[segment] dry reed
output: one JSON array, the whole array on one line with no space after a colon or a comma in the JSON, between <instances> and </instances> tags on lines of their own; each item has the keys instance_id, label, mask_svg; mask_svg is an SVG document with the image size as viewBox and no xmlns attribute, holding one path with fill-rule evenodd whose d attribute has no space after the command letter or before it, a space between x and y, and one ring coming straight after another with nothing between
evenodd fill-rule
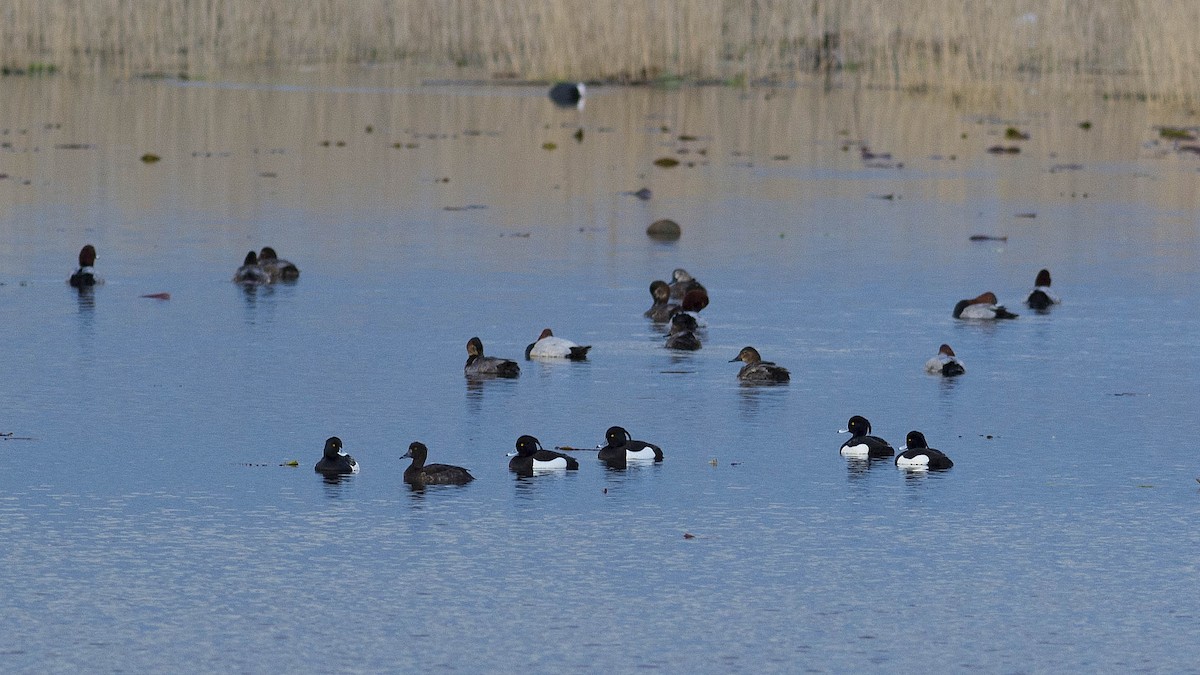
<instances>
[{"instance_id":1,"label":"dry reed","mask_svg":"<svg viewBox=\"0 0 1200 675\"><path fill-rule=\"evenodd\" d=\"M1023 79L1042 87L1179 100L1200 99L1200 81L1192 75L1200 64L1200 4L1192 0L994 0L986 3L957 0L569 0L6 0L0 8L0 64L12 69L47 63L64 70L113 66L125 71L204 72L227 66L405 60L469 65L528 79L574 78L625 81L662 77L748 81L764 78L791 81L814 75L847 79L869 86L960 90Z\"/></svg>"}]
</instances>

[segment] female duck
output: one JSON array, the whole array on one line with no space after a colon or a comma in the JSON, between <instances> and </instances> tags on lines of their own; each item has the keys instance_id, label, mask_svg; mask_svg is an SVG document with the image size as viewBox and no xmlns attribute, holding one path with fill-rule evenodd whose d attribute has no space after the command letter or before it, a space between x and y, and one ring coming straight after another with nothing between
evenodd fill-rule
<instances>
[{"instance_id":1,"label":"female duck","mask_svg":"<svg viewBox=\"0 0 1200 675\"><path fill-rule=\"evenodd\" d=\"M601 461L612 462L620 462L628 460L652 460L660 463L663 459L663 452L659 446L647 442L632 439L631 435L623 428L618 426L612 426L606 432L605 436L607 444L599 448L598 457Z\"/></svg>"},{"instance_id":2,"label":"female duck","mask_svg":"<svg viewBox=\"0 0 1200 675\"><path fill-rule=\"evenodd\" d=\"M550 328L545 328L541 333L537 341L528 345L525 351L526 361L535 358L563 358L571 360L585 360L591 346L582 346L569 340L554 336Z\"/></svg>"},{"instance_id":3,"label":"female duck","mask_svg":"<svg viewBox=\"0 0 1200 675\"><path fill-rule=\"evenodd\" d=\"M567 455L553 451L544 449L535 437L528 435L522 435L516 440L516 451L508 455L512 458L509 463L509 469L521 476L532 476L536 472L552 470L577 470L580 466L576 459Z\"/></svg>"},{"instance_id":4,"label":"female duck","mask_svg":"<svg viewBox=\"0 0 1200 675\"><path fill-rule=\"evenodd\" d=\"M422 442L412 442L409 447L408 452L401 458L411 458L413 463L404 471L403 478L404 482L408 484L418 486L438 484L466 484L475 478L464 468L456 466L443 464L426 464L428 449Z\"/></svg>"},{"instance_id":5,"label":"female duck","mask_svg":"<svg viewBox=\"0 0 1200 675\"><path fill-rule=\"evenodd\" d=\"M1035 287L1026 300L1026 304L1032 309L1039 311L1043 311L1051 307L1052 305L1060 303L1060 299L1051 292L1051 277L1048 269L1041 269L1037 275L1035 281Z\"/></svg>"},{"instance_id":6,"label":"female duck","mask_svg":"<svg viewBox=\"0 0 1200 675\"><path fill-rule=\"evenodd\" d=\"M643 315L658 323L664 323L670 320L673 315L680 311L680 305L670 302L670 288L666 282L659 280L654 280L650 286L650 292L654 303Z\"/></svg>"},{"instance_id":7,"label":"female duck","mask_svg":"<svg viewBox=\"0 0 1200 675\"><path fill-rule=\"evenodd\" d=\"M325 444L323 456L314 467L315 471L327 475L352 474L359 472L359 466L355 459L349 455L342 452L342 440L337 437L329 437Z\"/></svg>"},{"instance_id":8,"label":"female duck","mask_svg":"<svg viewBox=\"0 0 1200 675\"><path fill-rule=\"evenodd\" d=\"M694 332L697 325L694 317L689 314L681 312L672 317L670 330L664 345L669 349L691 351L700 350L701 344Z\"/></svg>"},{"instance_id":9,"label":"female duck","mask_svg":"<svg viewBox=\"0 0 1200 675\"><path fill-rule=\"evenodd\" d=\"M906 444L900 449L901 453L896 456L895 463L897 467L913 470L944 470L952 467L953 463L945 454L938 450L929 447L922 433L914 430L909 432L906 438Z\"/></svg>"},{"instance_id":10,"label":"female duck","mask_svg":"<svg viewBox=\"0 0 1200 675\"><path fill-rule=\"evenodd\" d=\"M841 445L840 454L846 457L864 459L890 457L894 455L895 451L884 439L870 435L871 429L870 422L864 417L856 415L849 419L846 429L839 433L853 433L851 438Z\"/></svg>"},{"instance_id":11,"label":"female duck","mask_svg":"<svg viewBox=\"0 0 1200 675\"><path fill-rule=\"evenodd\" d=\"M473 337L468 342L466 347L468 356L464 369L465 375L469 377L492 377L515 378L519 376L520 372L518 364L511 360L483 355L483 345L479 337Z\"/></svg>"},{"instance_id":12,"label":"female duck","mask_svg":"<svg viewBox=\"0 0 1200 675\"><path fill-rule=\"evenodd\" d=\"M272 283L279 281L294 281L298 279L300 273L297 267L289 261L279 258L272 247L263 247L258 255L258 265L267 272Z\"/></svg>"},{"instance_id":13,"label":"female duck","mask_svg":"<svg viewBox=\"0 0 1200 675\"><path fill-rule=\"evenodd\" d=\"M78 255L79 267L70 277L68 281L69 285L75 288L87 288L104 282L95 275L94 266L96 258L96 251L93 245L89 244L83 247Z\"/></svg>"},{"instance_id":14,"label":"female duck","mask_svg":"<svg viewBox=\"0 0 1200 675\"><path fill-rule=\"evenodd\" d=\"M948 344L941 344L938 354L928 360L925 364L925 371L930 374L951 377L965 373L965 368L961 360L958 359L953 350Z\"/></svg>"},{"instance_id":15,"label":"female duck","mask_svg":"<svg viewBox=\"0 0 1200 675\"><path fill-rule=\"evenodd\" d=\"M242 266L237 269L233 278L234 282L250 286L268 284L271 280L269 273L258 264L258 259L257 255L254 251L250 251L246 256Z\"/></svg>"},{"instance_id":16,"label":"female duck","mask_svg":"<svg viewBox=\"0 0 1200 675\"><path fill-rule=\"evenodd\" d=\"M763 361L756 349L750 346L745 346L731 362L743 361L745 365L742 366L738 374L738 379L743 382L756 383L779 382L787 382L791 379L789 372L786 368L779 366L772 362Z\"/></svg>"},{"instance_id":17,"label":"female duck","mask_svg":"<svg viewBox=\"0 0 1200 675\"><path fill-rule=\"evenodd\" d=\"M1016 319L1019 315L1009 312L1003 305L999 305L996 295L990 291L982 294L972 299L965 299L958 302L953 310L953 317L957 319L981 319L985 320L1006 319Z\"/></svg>"}]
</instances>

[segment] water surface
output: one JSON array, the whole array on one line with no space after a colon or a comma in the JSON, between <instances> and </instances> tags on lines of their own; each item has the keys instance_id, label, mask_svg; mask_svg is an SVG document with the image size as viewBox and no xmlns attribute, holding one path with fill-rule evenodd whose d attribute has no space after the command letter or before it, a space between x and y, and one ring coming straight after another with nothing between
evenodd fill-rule
<instances>
[{"instance_id":1,"label":"water surface","mask_svg":"<svg viewBox=\"0 0 1200 675\"><path fill-rule=\"evenodd\" d=\"M1196 670L1197 464L1185 436L1197 411L1197 159L1156 139L1155 125L1187 123L1174 113L1127 102L1064 102L1033 96L1000 108L874 91L595 88L582 111L553 109L540 87L423 85L420 74L368 70L236 73L204 82L61 78L0 80L0 284L3 431L34 439L2 441L0 669L21 672L173 670L183 665L202 671L589 670L733 671ZM517 480L503 456L525 432L550 445L591 446L615 423L665 448L665 462L613 473L583 453L579 472ZM682 265L710 289L703 350L682 355L662 349L662 329L643 318L649 282ZM956 461L946 474L907 475L885 462L863 467L837 456L847 418L856 413L896 446L915 428ZM588 363L524 363L520 380L467 383L462 376L466 340L480 335L489 354L517 358L543 328L593 347ZM247 292L227 281L246 251L266 244L301 266L299 283ZM468 486L412 491L401 482L406 446L422 439L434 460L468 466L478 479ZM747 343L793 371L789 386L742 388L730 359ZM998 326L953 321L954 302L992 289L1022 318ZM328 435L339 435L364 468L355 477L329 482L310 471ZM105 285L82 297L64 284L80 245L95 243ZM1041 316L1020 306L1039 268L1050 267L1064 304ZM925 376L921 366L943 341L952 344L969 370L955 381ZM1009 125L1031 133L1018 155L987 155ZM643 231L661 216L683 225L679 243L654 243ZM883 169L862 161L861 146L893 155ZM671 170L651 164L666 155L684 162ZM625 193L649 186L649 202ZM980 232L1008 240L970 242Z\"/></svg>"}]
</instances>

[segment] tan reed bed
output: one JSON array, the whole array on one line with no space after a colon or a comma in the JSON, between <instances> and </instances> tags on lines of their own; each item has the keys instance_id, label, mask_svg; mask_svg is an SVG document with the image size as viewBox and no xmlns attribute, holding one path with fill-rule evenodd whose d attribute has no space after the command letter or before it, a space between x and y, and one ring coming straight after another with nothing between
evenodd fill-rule
<instances>
[{"instance_id":1,"label":"tan reed bed","mask_svg":"<svg viewBox=\"0 0 1200 675\"><path fill-rule=\"evenodd\" d=\"M203 72L229 66L409 60L475 66L525 79L570 78L627 81L661 77L750 81L761 78L794 81L816 74L871 86L965 90L1024 78L1040 88L1184 100L1200 99L1200 36L1200 2L1191 0L905 0L896 3L877 0L6 0L0 7L0 65L15 69L46 63L65 70L114 66L125 71Z\"/></svg>"}]
</instances>

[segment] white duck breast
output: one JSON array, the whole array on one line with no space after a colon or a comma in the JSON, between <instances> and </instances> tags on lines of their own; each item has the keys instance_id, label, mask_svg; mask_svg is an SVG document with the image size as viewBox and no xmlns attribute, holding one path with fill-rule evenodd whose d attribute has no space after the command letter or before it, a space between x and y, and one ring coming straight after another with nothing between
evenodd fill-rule
<instances>
[{"instance_id":1,"label":"white duck breast","mask_svg":"<svg viewBox=\"0 0 1200 675\"><path fill-rule=\"evenodd\" d=\"M930 461L929 455L925 454L919 454L912 457L907 457L902 454L896 458L896 466L901 468L918 469L928 469Z\"/></svg>"},{"instance_id":2,"label":"white duck breast","mask_svg":"<svg viewBox=\"0 0 1200 675\"><path fill-rule=\"evenodd\" d=\"M995 305L985 304L972 304L963 309L960 318L965 319L994 319L997 314Z\"/></svg>"},{"instance_id":3,"label":"white duck breast","mask_svg":"<svg viewBox=\"0 0 1200 675\"><path fill-rule=\"evenodd\" d=\"M841 447L840 454L845 457L852 458L860 458L864 459L869 457L870 448L866 443L860 443L855 445L851 445L847 443Z\"/></svg>"},{"instance_id":4,"label":"white duck breast","mask_svg":"<svg viewBox=\"0 0 1200 675\"><path fill-rule=\"evenodd\" d=\"M928 374L943 374L943 369L947 364L956 363L965 370L965 368L960 360L955 357L942 354L938 354L928 360L925 364L925 369Z\"/></svg>"},{"instance_id":5,"label":"white duck breast","mask_svg":"<svg viewBox=\"0 0 1200 675\"><path fill-rule=\"evenodd\" d=\"M529 357L534 358L581 358L577 355L582 348L585 354L587 347L583 347L569 340L553 336L538 339L533 345L529 352Z\"/></svg>"},{"instance_id":6,"label":"white duck breast","mask_svg":"<svg viewBox=\"0 0 1200 675\"><path fill-rule=\"evenodd\" d=\"M639 460L648 459L653 460L656 456L653 448L649 446L644 445L639 448L629 447L626 450L626 458L629 459Z\"/></svg>"},{"instance_id":7,"label":"white duck breast","mask_svg":"<svg viewBox=\"0 0 1200 675\"><path fill-rule=\"evenodd\" d=\"M557 457L549 461L542 461L534 458L532 464L534 471L545 470L551 470L566 469L568 465L566 459L562 457Z\"/></svg>"}]
</instances>

